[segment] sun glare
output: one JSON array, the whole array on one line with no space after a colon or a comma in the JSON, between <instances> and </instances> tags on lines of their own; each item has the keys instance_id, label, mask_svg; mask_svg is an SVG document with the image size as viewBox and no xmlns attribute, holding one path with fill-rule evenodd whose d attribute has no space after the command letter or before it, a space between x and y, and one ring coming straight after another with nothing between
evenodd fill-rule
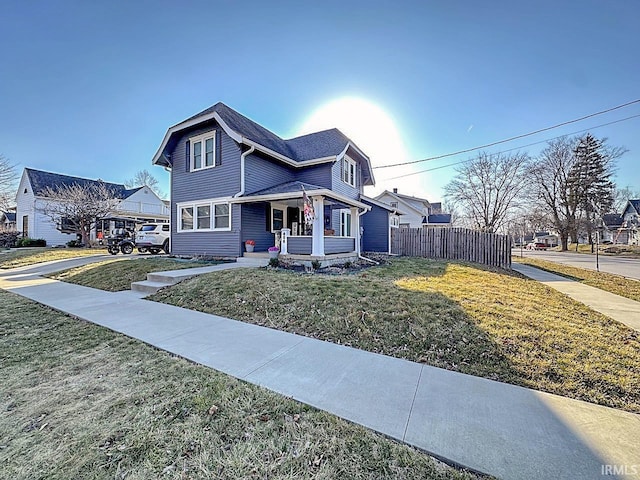
<instances>
[{"instance_id":1,"label":"sun glare","mask_svg":"<svg viewBox=\"0 0 640 480\"><path fill-rule=\"evenodd\" d=\"M365 99L354 97L345 97L330 101L313 112L296 133L296 136L333 128L337 128L353 141L370 159L374 167L393 163L397 163L409 160L409 156L399 131L392 117L381 107ZM390 169L375 169L376 188L365 194L374 195L386 189L390 190L396 186L402 193L418 195L422 192L418 175L390 181L385 179L413 171L410 166Z\"/></svg>"}]
</instances>

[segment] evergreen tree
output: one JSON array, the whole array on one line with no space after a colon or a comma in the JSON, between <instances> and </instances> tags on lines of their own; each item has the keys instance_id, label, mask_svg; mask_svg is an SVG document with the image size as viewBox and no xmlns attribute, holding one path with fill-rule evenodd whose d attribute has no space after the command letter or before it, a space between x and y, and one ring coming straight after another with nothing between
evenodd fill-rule
<instances>
[{"instance_id":1,"label":"evergreen tree","mask_svg":"<svg viewBox=\"0 0 640 480\"><path fill-rule=\"evenodd\" d=\"M575 161L568 178L568 186L570 193L570 197L577 207L577 211L580 216L572 233L573 240L577 243L579 225L583 225L588 236L588 240L593 246L593 234L600 218L611 210L614 200L615 185L611 178L613 174L613 161L623 153L623 149L611 149L605 145L605 141L588 134L579 139L574 151Z\"/></svg>"}]
</instances>

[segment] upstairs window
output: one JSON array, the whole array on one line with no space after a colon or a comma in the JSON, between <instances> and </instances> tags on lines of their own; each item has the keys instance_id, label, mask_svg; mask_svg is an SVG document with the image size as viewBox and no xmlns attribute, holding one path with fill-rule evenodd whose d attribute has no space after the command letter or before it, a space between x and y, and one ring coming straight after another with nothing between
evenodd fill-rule
<instances>
[{"instance_id":1,"label":"upstairs window","mask_svg":"<svg viewBox=\"0 0 640 480\"><path fill-rule=\"evenodd\" d=\"M216 165L215 158L215 137L216 133L215 130L189 139L190 143L191 171L214 167Z\"/></svg>"},{"instance_id":2,"label":"upstairs window","mask_svg":"<svg viewBox=\"0 0 640 480\"><path fill-rule=\"evenodd\" d=\"M355 188L356 186L356 162L350 158L344 155L342 162L343 162L342 167L342 180L346 183Z\"/></svg>"}]
</instances>

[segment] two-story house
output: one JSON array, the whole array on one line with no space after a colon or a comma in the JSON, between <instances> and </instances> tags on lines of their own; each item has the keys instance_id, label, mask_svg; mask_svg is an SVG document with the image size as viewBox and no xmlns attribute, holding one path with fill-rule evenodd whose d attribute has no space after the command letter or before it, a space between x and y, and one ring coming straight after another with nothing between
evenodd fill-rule
<instances>
[{"instance_id":1,"label":"two-story house","mask_svg":"<svg viewBox=\"0 0 640 480\"><path fill-rule=\"evenodd\" d=\"M43 213L43 208L49 200L43 196L48 187L53 188L62 188L73 185L83 185L97 184L99 181L89 179L26 168L23 172L16 196L16 215L17 229L26 237L45 239L49 246L62 245L69 241L77 239L75 233L65 229L63 225L57 224L49 217ZM137 222L167 222L169 218L169 208L149 187L145 186L128 189L123 185L100 181L109 188L113 192L115 197L121 199L112 217L105 219L97 219L96 225L91 234L91 239L95 240L99 234L106 236L114 228L124 228L128 221L132 226Z\"/></svg>"},{"instance_id":2,"label":"two-story house","mask_svg":"<svg viewBox=\"0 0 640 480\"><path fill-rule=\"evenodd\" d=\"M391 191L386 190L374 198L379 201L403 212L399 226L403 228L418 228L451 227L451 215L441 212L441 203L431 203L425 199L398 193L397 187Z\"/></svg>"},{"instance_id":3,"label":"two-story house","mask_svg":"<svg viewBox=\"0 0 640 480\"><path fill-rule=\"evenodd\" d=\"M640 245L640 199L629 199L622 213L623 227L627 235L627 243L631 245Z\"/></svg>"},{"instance_id":4,"label":"two-story house","mask_svg":"<svg viewBox=\"0 0 640 480\"><path fill-rule=\"evenodd\" d=\"M319 259L327 263L333 260L357 257L362 250L388 252L392 209L363 195L363 187L375 183L370 159L359 147L336 128L285 140L222 103L218 103L194 116L169 128L151 162L171 170L171 236L172 254L199 254L224 257L238 257L244 254L244 241L254 240L256 252L265 251L272 246L279 246L283 255L302 260Z\"/></svg>"}]
</instances>

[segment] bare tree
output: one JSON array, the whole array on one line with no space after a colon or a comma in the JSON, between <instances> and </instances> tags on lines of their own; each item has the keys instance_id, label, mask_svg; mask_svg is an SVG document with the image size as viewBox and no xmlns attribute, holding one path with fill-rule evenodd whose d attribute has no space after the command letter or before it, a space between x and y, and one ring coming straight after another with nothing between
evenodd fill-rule
<instances>
[{"instance_id":1,"label":"bare tree","mask_svg":"<svg viewBox=\"0 0 640 480\"><path fill-rule=\"evenodd\" d=\"M45 201L39 210L57 224L59 229L64 228L80 235L85 246L90 246L90 232L94 227L97 219L105 217L117 208L120 201L113 189L101 182L83 185L75 184L56 188L48 187L43 190L40 195Z\"/></svg>"},{"instance_id":2,"label":"bare tree","mask_svg":"<svg viewBox=\"0 0 640 480\"><path fill-rule=\"evenodd\" d=\"M15 196L17 187L18 175L14 164L10 162L7 158L0 154L0 209L6 211L8 207L12 206Z\"/></svg>"},{"instance_id":3,"label":"bare tree","mask_svg":"<svg viewBox=\"0 0 640 480\"><path fill-rule=\"evenodd\" d=\"M518 153L507 155L497 154L493 155L482 152L476 157L458 169L456 175L450 183L445 186L445 195L448 201L454 204L468 217L475 228L488 232L495 232L505 225L510 210L518 207L521 202L523 193L527 185L527 174L530 164L530 157L525 153Z\"/></svg>"},{"instance_id":4,"label":"bare tree","mask_svg":"<svg viewBox=\"0 0 640 480\"><path fill-rule=\"evenodd\" d=\"M549 142L547 146L541 153L531 171L535 184L537 197L551 220L560 237L561 249L567 251L569 235L576 230L576 214L579 204L579 200L572 192L570 185L572 181L571 177L576 160L574 153L575 140L567 137L562 137Z\"/></svg>"},{"instance_id":5,"label":"bare tree","mask_svg":"<svg viewBox=\"0 0 640 480\"><path fill-rule=\"evenodd\" d=\"M159 188L159 181L148 171L145 169L137 172L136 173L133 178L128 180L124 183L127 188L133 188L143 186L147 186L157 194L160 198L164 198L165 196L164 192Z\"/></svg>"},{"instance_id":6,"label":"bare tree","mask_svg":"<svg viewBox=\"0 0 640 480\"><path fill-rule=\"evenodd\" d=\"M636 199L640 198L640 190L634 190L631 186L627 186L623 188L616 186L614 194L614 201L612 209L612 213L621 213L626 206L629 199Z\"/></svg>"}]
</instances>

